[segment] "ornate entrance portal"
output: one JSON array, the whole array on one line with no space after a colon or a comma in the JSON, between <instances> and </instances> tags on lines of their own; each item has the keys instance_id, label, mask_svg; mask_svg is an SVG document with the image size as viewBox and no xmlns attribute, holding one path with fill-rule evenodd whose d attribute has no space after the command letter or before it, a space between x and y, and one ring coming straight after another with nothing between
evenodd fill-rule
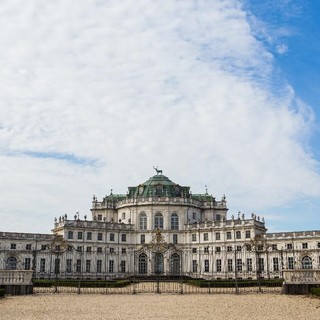
<instances>
[{"instance_id":1,"label":"ornate entrance portal","mask_svg":"<svg viewBox=\"0 0 320 320\"><path fill-rule=\"evenodd\" d=\"M161 233L161 229L156 229L150 242L151 243L143 244L136 254L137 259L136 262L136 270L140 281L141 279L141 286L145 285L149 282L149 288L153 284L155 285L154 290L155 293L161 293L162 290L160 284L166 282L167 287L169 283L171 283L170 287L175 288L176 292L181 292L182 288L178 278L181 274L181 261L182 253L171 243L167 243ZM150 261L150 266L147 262ZM138 282L137 287L138 289Z\"/></svg>"}]
</instances>

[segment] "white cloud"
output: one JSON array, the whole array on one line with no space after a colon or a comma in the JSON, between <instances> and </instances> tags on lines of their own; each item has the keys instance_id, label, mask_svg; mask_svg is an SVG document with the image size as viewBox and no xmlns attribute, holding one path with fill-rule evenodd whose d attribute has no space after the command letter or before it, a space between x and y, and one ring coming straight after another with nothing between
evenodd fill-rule
<instances>
[{"instance_id":1,"label":"white cloud","mask_svg":"<svg viewBox=\"0 0 320 320\"><path fill-rule=\"evenodd\" d=\"M152 165L159 165L170 178L179 183L190 185L195 192L204 191L204 185L209 184L209 191L218 197L226 192L234 207L257 210L278 206L300 197L320 196L319 174L316 170L317 164L305 150L303 137L308 134L311 113L305 105L298 105L293 91L283 83L274 93L272 56L254 36L238 1L166 1L145 1L76 2L70 1L43 2L40 6L37 1L7 1L0 8L1 27L0 32L0 78L2 85L0 96L0 141L3 167L0 185L3 200L0 215L4 220L3 229L46 231L54 216L78 210L88 213L92 193L102 197L112 184L116 192L125 193L127 185L136 185L152 175ZM29 152L53 155L44 159L26 156ZM72 157L88 160L88 164L74 164ZM66 156L66 161L54 159L58 154ZM20 220L21 226L15 225L16 218ZM30 223L20 217L30 217Z\"/></svg>"}]
</instances>

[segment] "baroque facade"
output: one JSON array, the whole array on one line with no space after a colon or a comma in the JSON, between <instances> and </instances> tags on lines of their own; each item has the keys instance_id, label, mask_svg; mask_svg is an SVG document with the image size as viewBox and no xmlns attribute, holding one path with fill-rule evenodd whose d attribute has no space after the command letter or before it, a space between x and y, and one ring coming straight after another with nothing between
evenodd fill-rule
<instances>
[{"instance_id":1,"label":"baroque facade","mask_svg":"<svg viewBox=\"0 0 320 320\"><path fill-rule=\"evenodd\" d=\"M91 219L86 216L81 220L78 213L71 220L65 215L55 220L52 234L36 234L0 232L0 269L19 269L34 270L35 277L45 278L58 276L67 278L102 279L121 278L133 276L151 276L155 275L172 276L182 275L196 278L217 279L241 278L245 279L266 278L281 278L283 270L298 269L320 269L320 231L311 231L267 233L264 219L253 214L248 217L240 213L235 216L227 217L228 210L225 195L219 201L207 193L201 194L192 194L190 188L173 182L158 169L157 174L138 186L128 188L127 194L109 194L100 201L94 195L92 203Z\"/></svg>"}]
</instances>

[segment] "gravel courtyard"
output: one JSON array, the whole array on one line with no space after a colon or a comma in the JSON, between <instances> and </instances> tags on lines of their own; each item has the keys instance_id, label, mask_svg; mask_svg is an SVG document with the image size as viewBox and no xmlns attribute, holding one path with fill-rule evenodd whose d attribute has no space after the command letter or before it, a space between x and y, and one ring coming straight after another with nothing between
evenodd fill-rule
<instances>
[{"instance_id":1,"label":"gravel courtyard","mask_svg":"<svg viewBox=\"0 0 320 320\"><path fill-rule=\"evenodd\" d=\"M320 316L320 299L301 296L290 296L275 294L249 294L237 295L233 294L205 295L167 295L163 294L115 295L94 295L42 294L38 295L7 297L0 300L0 320L6 320L21 319L25 320L46 319L96 319L181 319L185 320L192 319L210 319L237 320L262 319L319 320Z\"/></svg>"}]
</instances>

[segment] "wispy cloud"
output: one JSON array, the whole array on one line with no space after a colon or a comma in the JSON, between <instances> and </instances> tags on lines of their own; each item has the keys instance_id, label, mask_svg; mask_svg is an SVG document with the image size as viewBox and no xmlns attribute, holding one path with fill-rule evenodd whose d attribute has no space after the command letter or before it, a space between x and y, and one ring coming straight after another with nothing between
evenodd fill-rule
<instances>
[{"instance_id":1,"label":"wispy cloud","mask_svg":"<svg viewBox=\"0 0 320 320\"><path fill-rule=\"evenodd\" d=\"M2 155L3 176L0 182L1 194L6 200L0 210L3 221L10 221L2 227L12 229L12 207L21 215L32 215L41 221L37 224L25 222L29 229L40 230L45 224L49 229L51 217L68 211L89 210L92 192L102 197L112 184L117 192L125 192L128 185L138 184L152 174L152 166L158 164L170 178L181 184L191 185L195 193L203 191L205 183L209 185L212 193L217 196L227 193L232 208L254 210L262 210L305 197L320 197L318 164L306 151L305 138L308 134L312 113L307 106L298 103L293 90L284 82L275 79L273 56L256 36L239 1L142 1L100 2L100 3L64 1L47 2L23 1L6 2L0 8L1 25L0 32L0 80L2 84L0 95L0 144L8 151L26 154L21 158ZM15 202L16 194L20 195L19 203Z\"/></svg>"}]
</instances>

